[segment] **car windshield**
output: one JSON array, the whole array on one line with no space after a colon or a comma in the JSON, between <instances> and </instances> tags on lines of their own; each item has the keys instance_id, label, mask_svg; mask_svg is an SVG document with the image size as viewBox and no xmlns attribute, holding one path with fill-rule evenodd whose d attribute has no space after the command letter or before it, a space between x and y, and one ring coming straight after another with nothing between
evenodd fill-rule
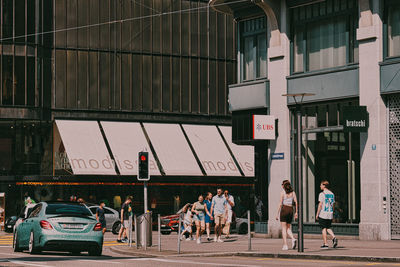
<instances>
[{"instance_id":1,"label":"car windshield","mask_svg":"<svg viewBox=\"0 0 400 267\"><path fill-rule=\"evenodd\" d=\"M77 215L92 216L92 214L87 207L83 206L84 205L64 204L49 204L46 208L46 214L49 215L55 215L66 214Z\"/></svg>"}]
</instances>

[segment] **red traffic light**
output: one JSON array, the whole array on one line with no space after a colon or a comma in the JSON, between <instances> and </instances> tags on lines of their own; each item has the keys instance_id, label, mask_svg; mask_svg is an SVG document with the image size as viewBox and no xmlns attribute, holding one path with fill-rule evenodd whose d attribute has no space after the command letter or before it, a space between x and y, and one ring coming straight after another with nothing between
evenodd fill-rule
<instances>
[{"instance_id":1,"label":"red traffic light","mask_svg":"<svg viewBox=\"0 0 400 267\"><path fill-rule=\"evenodd\" d=\"M146 156L145 155L141 155L140 160L142 161L146 161Z\"/></svg>"}]
</instances>

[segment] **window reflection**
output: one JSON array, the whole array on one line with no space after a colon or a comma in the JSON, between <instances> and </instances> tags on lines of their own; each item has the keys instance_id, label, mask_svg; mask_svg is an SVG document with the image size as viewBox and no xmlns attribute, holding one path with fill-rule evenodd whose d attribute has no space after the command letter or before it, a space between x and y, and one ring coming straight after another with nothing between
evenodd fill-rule
<instances>
[{"instance_id":1,"label":"window reflection","mask_svg":"<svg viewBox=\"0 0 400 267\"><path fill-rule=\"evenodd\" d=\"M242 57L242 80L252 80L263 77L267 77L267 42L266 21L265 17L264 17L243 21L241 22L240 26L242 45L241 51Z\"/></svg>"},{"instance_id":2,"label":"window reflection","mask_svg":"<svg viewBox=\"0 0 400 267\"><path fill-rule=\"evenodd\" d=\"M389 7L388 18L388 56L400 56L400 6Z\"/></svg>"}]
</instances>

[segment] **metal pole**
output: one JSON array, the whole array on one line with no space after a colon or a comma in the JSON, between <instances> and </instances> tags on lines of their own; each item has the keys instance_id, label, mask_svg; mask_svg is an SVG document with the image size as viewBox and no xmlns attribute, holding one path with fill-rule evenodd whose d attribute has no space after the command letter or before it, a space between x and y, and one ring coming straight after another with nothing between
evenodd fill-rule
<instances>
[{"instance_id":1,"label":"metal pole","mask_svg":"<svg viewBox=\"0 0 400 267\"><path fill-rule=\"evenodd\" d=\"M159 213L158 216L158 251L161 252L161 218Z\"/></svg>"},{"instance_id":2,"label":"metal pole","mask_svg":"<svg viewBox=\"0 0 400 267\"><path fill-rule=\"evenodd\" d=\"M297 163L298 167L297 174L298 202L298 252L304 252L303 228L303 196L302 161L302 121L301 106L297 104Z\"/></svg>"},{"instance_id":3,"label":"metal pole","mask_svg":"<svg viewBox=\"0 0 400 267\"><path fill-rule=\"evenodd\" d=\"M135 241L136 249L138 249L138 232L137 223L137 219L136 215L134 215L134 219L135 233Z\"/></svg>"},{"instance_id":4,"label":"metal pole","mask_svg":"<svg viewBox=\"0 0 400 267\"><path fill-rule=\"evenodd\" d=\"M144 212L145 214L148 210L147 199L147 181L144 181Z\"/></svg>"},{"instance_id":5,"label":"metal pole","mask_svg":"<svg viewBox=\"0 0 400 267\"><path fill-rule=\"evenodd\" d=\"M129 220L128 235L128 241L129 247L132 247L132 216L129 216Z\"/></svg>"},{"instance_id":6,"label":"metal pole","mask_svg":"<svg viewBox=\"0 0 400 267\"><path fill-rule=\"evenodd\" d=\"M144 221L143 223L143 220L141 224L142 226L144 222L144 229L142 228L144 235L144 241L143 239L144 243L143 241L144 246L144 250L147 250L147 226L148 222L146 216L146 212L142 217L142 218Z\"/></svg>"},{"instance_id":7,"label":"metal pole","mask_svg":"<svg viewBox=\"0 0 400 267\"><path fill-rule=\"evenodd\" d=\"M144 215L143 217L145 221L144 222L145 226L144 224L144 249L147 250L147 232L148 222L146 218L146 214L148 210L147 201L147 181L144 181Z\"/></svg>"},{"instance_id":8,"label":"metal pole","mask_svg":"<svg viewBox=\"0 0 400 267\"><path fill-rule=\"evenodd\" d=\"M352 210L353 208L352 197L353 185L352 183L353 179L352 174L353 174L352 155L352 148L351 150L352 142L352 135L350 131L349 133L349 170L350 168L349 175L349 182L348 180L349 186L349 191L348 193L349 199L348 203L349 207L349 215L350 223L352 223L353 219L352 214L353 214Z\"/></svg>"},{"instance_id":9,"label":"metal pole","mask_svg":"<svg viewBox=\"0 0 400 267\"><path fill-rule=\"evenodd\" d=\"M250 222L251 224L250 217L250 210L247 211L248 223L248 250L251 251L251 231Z\"/></svg>"},{"instance_id":10,"label":"metal pole","mask_svg":"<svg viewBox=\"0 0 400 267\"><path fill-rule=\"evenodd\" d=\"M180 245L181 239L181 226L182 220L181 215L179 215L179 219L178 230L178 254L180 254L180 249L181 243Z\"/></svg>"}]
</instances>

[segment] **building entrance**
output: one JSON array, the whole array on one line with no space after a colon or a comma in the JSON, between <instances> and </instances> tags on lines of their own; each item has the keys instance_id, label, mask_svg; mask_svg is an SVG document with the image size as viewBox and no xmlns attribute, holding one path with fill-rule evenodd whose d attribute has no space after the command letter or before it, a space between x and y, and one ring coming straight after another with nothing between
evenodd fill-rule
<instances>
[{"instance_id":1,"label":"building entrance","mask_svg":"<svg viewBox=\"0 0 400 267\"><path fill-rule=\"evenodd\" d=\"M320 191L320 183L324 180L328 180L335 195L334 223L359 223L360 197L359 186L360 182L359 167L360 158L359 147L359 134L352 134L351 137L348 133L340 132L328 132L306 134L303 141L304 153L303 160L304 193L306 203L305 216L307 222L315 222L315 215L318 204L318 198ZM350 150L351 148L352 167L350 163Z\"/></svg>"},{"instance_id":2,"label":"building entrance","mask_svg":"<svg viewBox=\"0 0 400 267\"><path fill-rule=\"evenodd\" d=\"M358 105L357 101L348 101L344 102L327 103L314 105L306 105L304 108L302 125L303 125L302 163L303 167L303 193L304 221L307 223L316 223L315 217L318 205L318 198L320 191L320 183L324 180L328 180L335 195L334 223L343 223L358 224L360 219L360 133L343 133L343 128L340 124L342 115L341 112L343 106L354 105ZM295 162L294 156L291 162Z\"/></svg>"},{"instance_id":3,"label":"building entrance","mask_svg":"<svg viewBox=\"0 0 400 267\"><path fill-rule=\"evenodd\" d=\"M400 197L399 193L400 185L400 166L399 162L400 158L400 95L395 95L388 98L389 116L389 162L390 204L390 212L391 234L392 239L400 239Z\"/></svg>"}]
</instances>

